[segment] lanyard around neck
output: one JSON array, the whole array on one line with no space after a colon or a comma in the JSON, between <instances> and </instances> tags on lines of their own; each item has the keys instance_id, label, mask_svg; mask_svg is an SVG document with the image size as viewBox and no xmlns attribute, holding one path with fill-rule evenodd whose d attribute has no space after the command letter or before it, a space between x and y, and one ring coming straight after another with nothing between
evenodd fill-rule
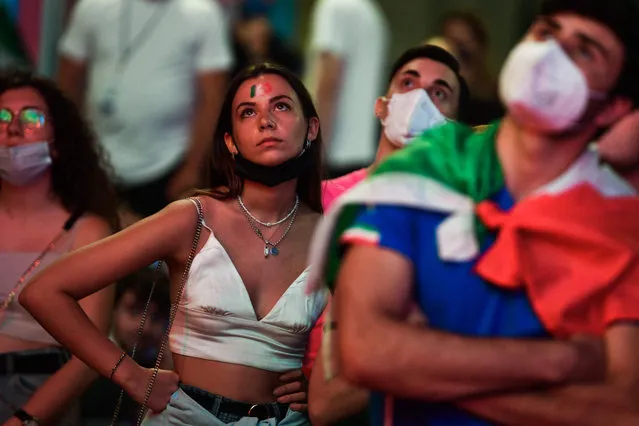
<instances>
[{"instance_id":1,"label":"lanyard around neck","mask_svg":"<svg viewBox=\"0 0 639 426\"><path fill-rule=\"evenodd\" d=\"M144 24L139 32L131 40L132 20L133 13L132 9L134 0L122 0L121 10L119 20L119 47L119 52L118 65L121 71L127 65L131 57L151 35L154 29L156 29L159 22L169 8L168 2L162 6L157 5L153 13Z\"/></svg>"}]
</instances>

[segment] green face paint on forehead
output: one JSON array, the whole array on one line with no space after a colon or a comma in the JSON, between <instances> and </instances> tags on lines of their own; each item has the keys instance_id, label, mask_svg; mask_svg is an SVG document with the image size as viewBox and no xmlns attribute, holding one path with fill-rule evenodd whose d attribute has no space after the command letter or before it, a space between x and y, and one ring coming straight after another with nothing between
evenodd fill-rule
<instances>
[{"instance_id":1,"label":"green face paint on forehead","mask_svg":"<svg viewBox=\"0 0 639 426\"><path fill-rule=\"evenodd\" d=\"M252 85L250 91L250 97L253 98L255 97L256 93L256 85Z\"/></svg>"}]
</instances>

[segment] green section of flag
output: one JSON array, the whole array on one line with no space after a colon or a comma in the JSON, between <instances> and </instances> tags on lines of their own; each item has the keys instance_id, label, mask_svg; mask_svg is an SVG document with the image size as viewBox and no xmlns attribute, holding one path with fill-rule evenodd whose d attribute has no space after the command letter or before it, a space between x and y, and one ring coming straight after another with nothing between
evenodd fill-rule
<instances>
[{"instance_id":1,"label":"green section of flag","mask_svg":"<svg viewBox=\"0 0 639 426\"><path fill-rule=\"evenodd\" d=\"M375 170L373 176L397 172L410 173L436 180L455 191L468 196L477 202L482 201L491 196L503 186L503 177L495 147L495 138L499 125L496 123L476 129L454 122L450 122L445 125L425 133L414 141L411 145L392 156Z\"/></svg>"},{"instance_id":2,"label":"green section of flag","mask_svg":"<svg viewBox=\"0 0 639 426\"><path fill-rule=\"evenodd\" d=\"M495 150L495 137L500 123L496 123L476 129L455 122L451 122L425 133L408 146L390 157L377 168L367 180L378 180L388 176L402 174L435 181L448 188L453 192L466 195L476 203L486 200L499 191L504 185L503 173ZM339 268L340 261L339 238L351 226L367 203L363 202L358 204L348 204L343 207L332 234L328 256L325 282L332 288ZM480 240L485 231L483 225L477 221L476 229ZM366 180L361 185L367 185Z\"/></svg>"},{"instance_id":3,"label":"green section of flag","mask_svg":"<svg viewBox=\"0 0 639 426\"><path fill-rule=\"evenodd\" d=\"M5 5L0 5L0 57L5 60L2 62L16 62L20 64L27 64L31 62L27 54L20 34Z\"/></svg>"}]
</instances>

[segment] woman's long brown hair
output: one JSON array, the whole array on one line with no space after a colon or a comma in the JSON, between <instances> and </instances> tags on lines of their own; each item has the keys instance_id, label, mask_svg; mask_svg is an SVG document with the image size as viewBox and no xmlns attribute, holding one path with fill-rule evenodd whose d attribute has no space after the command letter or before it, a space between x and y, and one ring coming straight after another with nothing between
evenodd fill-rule
<instances>
[{"instance_id":1,"label":"woman's long brown hair","mask_svg":"<svg viewBox=\"0 0 639 426\"><path fill-rule=\"evenodd\" d=\"M52 80L37 76L28 71L10 70L0 75L0 94L13 89L31 88L40 94L47 105L53 130L53 143L55 150L51 171L52 191L66 210L73 213L80 212L90 213L100 217L109 223L114 231L119 230L118 202L115 189L109 177L111 169L99 144L91 126L74 103L62 92Z\"/></svg>"}]
</instances>

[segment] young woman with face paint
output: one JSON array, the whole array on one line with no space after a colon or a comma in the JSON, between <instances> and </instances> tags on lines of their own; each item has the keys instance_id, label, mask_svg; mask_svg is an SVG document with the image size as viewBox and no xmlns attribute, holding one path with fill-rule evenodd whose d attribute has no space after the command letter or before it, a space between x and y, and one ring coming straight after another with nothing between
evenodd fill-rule
<instances>
[{"instance_id":1,"label":"young woman with face paint","mask_svg":"<svg viewBox=\"0 0 639 426\"><path fill-rule=\"evenodd\" d=\"M79 396L97 375L76 358L69 360L68 353L18 304L18 296L35 274L70 251L105 237L118 225L115 194L110 185L92 132L75 107L52 82L23 73L13 73L0 76L0 425L36 424L40 420L64 425L79 424L79 407L68 408L71 401ZM108 330L112 306L112 289L106 285L101 291L80 301L78 311L103 334Z\"/></svg>"},{"instance_id":2,"label":"young woman with face paint","mask_svg":"<svg viewBox=\"0 0 639 426\"><path fill-rule=\"evenodd\" d=\"M288 71L268 64L245 69L230 84L214 137L209 190L200 192L198 197L176 202L157 214L97 244L76 253L55 264L36 279L20 299L42 324L84 362L122 386L134 399L150 408L144 424L241 425L306 425L304 381L299 371L309 332L326 304L324 293L309 295L304 291L307 272L307 247L316 223L321 216L320 181L321 138L318 118L310 97L302 83ZM140 367L105 337L78 311L77 300L158 259L164 259L169 267L175 316L168 339L176 371L157 371L150 393L147 386L154 372ZM196 246L193 237L199 228L202 234Z\"/></svg>"}]
</instances>

